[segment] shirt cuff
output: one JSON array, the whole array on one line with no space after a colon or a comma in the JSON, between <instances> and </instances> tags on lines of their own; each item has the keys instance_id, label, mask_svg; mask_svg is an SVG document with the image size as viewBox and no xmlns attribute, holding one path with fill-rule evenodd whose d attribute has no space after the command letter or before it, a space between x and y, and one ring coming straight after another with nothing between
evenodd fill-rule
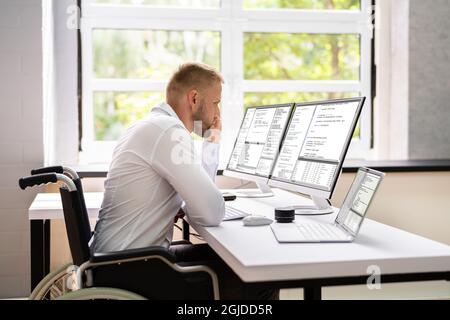
<instances>
[{"instance_id":1,"label":"shirt cuff","mask_svg":"<svg viewBox=\"0 0 450 320\"><path fill-rule=\"evenodd\" d=\"M203 167L214 182L217 171L219 163L219 159L220 145L219 143L215 143L204 140L203 142L202 151L202 165Z\"/></svg>"}]
</instances>

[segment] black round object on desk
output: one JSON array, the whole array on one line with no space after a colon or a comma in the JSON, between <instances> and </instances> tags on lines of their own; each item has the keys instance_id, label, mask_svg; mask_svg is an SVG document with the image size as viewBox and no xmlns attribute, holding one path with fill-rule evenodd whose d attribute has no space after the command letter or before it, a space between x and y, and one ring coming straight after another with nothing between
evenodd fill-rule
<instances>
[{"instance_id":1,"label":"black round object on desk","mask_svg":"<svg viewBox=\"0 0 450 320\"><path fill-rule=\"evenodd\" d=\"M282 208L275 208L275 218L278 223L290 223L294 221L295 219L295 208L293 207L284 207Z\"/></svg>"}]
</instances>

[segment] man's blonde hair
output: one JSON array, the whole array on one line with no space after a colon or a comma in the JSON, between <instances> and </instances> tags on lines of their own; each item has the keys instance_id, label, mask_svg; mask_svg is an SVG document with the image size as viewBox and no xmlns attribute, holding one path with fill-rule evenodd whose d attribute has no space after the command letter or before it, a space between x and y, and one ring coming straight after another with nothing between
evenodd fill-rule
<instances>
[{"instance_id":1,"label":"man's blonde hair","mask_svg":"<svg viewBox=\"0 0 450 320\"><path fill-rule=\"evenodd\" d=\"M202 89L216 82L224 83L224 79L217 70L210 66L202 63L194 62L188 62L180 65L177 71L172 76L166 90L166 96L169 103L178 98L180 94L192 89Z\"/></svg>"}]
</instances>

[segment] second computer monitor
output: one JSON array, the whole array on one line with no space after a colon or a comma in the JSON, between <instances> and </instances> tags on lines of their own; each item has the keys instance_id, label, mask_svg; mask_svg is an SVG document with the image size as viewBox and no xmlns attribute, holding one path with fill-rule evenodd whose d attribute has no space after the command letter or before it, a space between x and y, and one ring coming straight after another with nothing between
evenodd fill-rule
<instances>
[{"instance_id":1,"label":"second computer monitor","mask_svg":"<svg viewBox=\"0 0 450 320\"><path fill-rule=\"evenodd\" d=\"M252 107L248 108L243 120L227 167L224 173L224 175L245 179L259 183L260 190L266 185L279 151L281 142L294 105L294 103L284 104L266 106ZM268 194L270 194L270 189L266 189ZM256 192L255 196L261 193Z\"/></svg>"},{"instance_id":2,"label":"second computer monitor","mask_svg":"<svg viewBox=\"0 0 450 320\"><path fill-rule=\"evenodd\" d=\"M282 147L270 177L269 186L279 187L307 194L313 197L325 199L330 199L337 181L365 99L365 97L350 99L296 104L284 138Z\"/></svg>"}]
</instances>

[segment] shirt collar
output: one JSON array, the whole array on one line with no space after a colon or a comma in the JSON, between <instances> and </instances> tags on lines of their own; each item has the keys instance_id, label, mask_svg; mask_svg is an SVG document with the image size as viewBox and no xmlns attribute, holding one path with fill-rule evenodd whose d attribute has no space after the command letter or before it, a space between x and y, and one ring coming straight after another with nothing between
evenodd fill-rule
<instances>
[{"instance_id":1,"label":"shirt collar","mask_svg":"<svg viewBox=\"0 0 450 320\"><path fill-rule=\"evenodd\" d=\"M176 113L170 105L165 102L163 102L158 105L154 107L151 111L152 113L165 114L175 118L179 121L181 122L181 121Z\"/></svg>"}]
</instances>

